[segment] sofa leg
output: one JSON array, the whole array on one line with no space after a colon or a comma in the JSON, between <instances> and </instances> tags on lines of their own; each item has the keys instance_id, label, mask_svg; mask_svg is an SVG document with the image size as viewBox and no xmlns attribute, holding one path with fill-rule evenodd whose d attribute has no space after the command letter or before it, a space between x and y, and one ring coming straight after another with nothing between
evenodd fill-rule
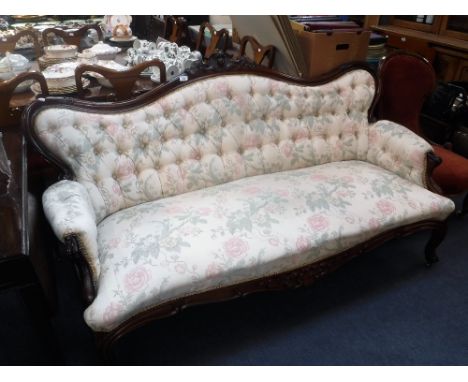
<instances>
[{"instance_id":1,"label":"sofa leg","mask_svg":"<svg viewBox=\"0 0 468 382\"><path fill-rule=\"evenodd\" d=\"M116 338L112 334L104 333L95 333L95 337L98 353L100 364L104 366L107 365L113 365L115 362L115 358L113 350L113 346L115 343Z\"/></svg>"},{"instance_id":2,"label":"sofa leg","mask_svg":"<svg viewBox=\"0 0 468 382\"><path fill-rule=\"evenodd\" d=\"M461 210L457 212L457 216L462 217L463 217L468 214L468 192L465 196L465 197L462 204L462 208Z\"/></svg>"},{"instance_id":3,"label":"sofa leg","mask_svg":"<svg viewBox=\"0 0 468 382\"><path fill-rule=\"evenodd\" d=\"M443 240L446 234L447 228L447 223L443 222L437 227L433 230L428 242L425 248L425 252L426 266L429 267L431 266L439 260L437 255L436 250Z\"/></svg>"}]
</instances>

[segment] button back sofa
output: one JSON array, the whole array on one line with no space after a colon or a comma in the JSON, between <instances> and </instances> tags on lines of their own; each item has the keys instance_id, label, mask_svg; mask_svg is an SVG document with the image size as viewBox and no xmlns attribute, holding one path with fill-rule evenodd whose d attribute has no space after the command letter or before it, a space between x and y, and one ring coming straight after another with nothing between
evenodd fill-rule
<instances>
[{"instance_id":1,"label":"button back sofa","mask_svg":"<svg viewBox=\"0 0 468 382\"><path fill-rule=\"evenodd\" d=\"M378 96L376 78L364 64L349 65L314 82L297 79L262 68L253 68L237 63L220 70L206 68L190 75L187 81L175 80L131 101L99 104L70 98L50 97L36 101L22 117L33 143L44 156L63 169L65 178L49 187L43 195L44 211L55 233L77 264L88 306L84 314L85 321L98 336L101 349L106 353L120 336L154 319L170 315L189 305L225 300L253 292L295 287L310 283L354 257L391 238L425 229L434 231L425 250L426 262L430 264L437 260L435 249L444 237L446 217L455 209L452 201L435 193L430 174L437 161L429 144L405 127L385 120L371 122L370 115Z\"/></svg>"}]
</instances>

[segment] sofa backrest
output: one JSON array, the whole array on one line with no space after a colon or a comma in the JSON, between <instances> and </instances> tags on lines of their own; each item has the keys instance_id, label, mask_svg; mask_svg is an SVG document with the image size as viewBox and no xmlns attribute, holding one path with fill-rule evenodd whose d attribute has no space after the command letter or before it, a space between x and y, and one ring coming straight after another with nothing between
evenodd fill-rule
<instances>
[{"instance_id":1,"label":"sofa backrest","mask_svg":"<svg viewBox=\"0 0 468 382\"><path fill-rule=\"evenodd\" d=\"M123 108L121 112L101 112L57 104L44 107L35 116L33 124L34 134L44 148L67 165L72 171L77 181L88 189L98 221L117 211L137 204L187 192L249 176L300 168L336 161L357 159L365 161L368 147L368 110L374 98L375 88L374 78L367 70L357 69L347 72L334 80L317 86L309 86L253 74L220 74L190 82L141 107Z\"/></svg>"}]
</instances>

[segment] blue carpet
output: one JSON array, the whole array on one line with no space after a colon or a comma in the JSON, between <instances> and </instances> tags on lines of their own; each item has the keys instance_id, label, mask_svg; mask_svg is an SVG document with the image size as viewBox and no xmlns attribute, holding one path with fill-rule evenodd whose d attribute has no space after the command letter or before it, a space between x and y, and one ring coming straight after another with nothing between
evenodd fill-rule
<instances>
[{"instance_id":1,"label":"blue carpet","mask_svg":"<svg viewBox=\"0 0 468 382\"><path fill-rule=\"evenodd\" d=\"M116 348L117 363L129 365L468 365L468 216L463 220L452 217L449 221L448 235L438 251L441 261L428 270L424 265L423 250L429 234L424 233L393 241L355 260L310 287L283 292L259 294L228 302L191 308L176 316L158 321L123 338ZM93 336L82 320L83 307L80 303L78 284L70 264L66 262L56 262L55 266L58 277L59 307L53 319L53 325L59 344L58 351L63 359L58 362L53 349L44 345L34 334L24 310L15 295L7 293L0 295L1 313L0 324L0 364L54 364L59 362L71 365L86 365L98 363Z\"/></svg>"}]
</instances>

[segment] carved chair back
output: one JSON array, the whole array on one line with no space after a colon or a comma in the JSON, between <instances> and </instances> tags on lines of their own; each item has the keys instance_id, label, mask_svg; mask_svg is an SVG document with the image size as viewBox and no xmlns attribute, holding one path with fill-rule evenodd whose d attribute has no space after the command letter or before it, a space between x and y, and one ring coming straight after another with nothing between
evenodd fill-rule
<instances>
[{"instance_id":1,"label":"carved chair back","mask_svg":"<svg viewBox=\"0 0 468 382\"><path fill-rule=\"evenodd\" d=\"M180 45L183 41L186 36L187 30L187 23L186 19L182 17L169 16L165 18L165 24L164 37L169 41Z\"/></svg>"},{"instance_id":2,"label":"carved chair back","mask_svg":"<svg viewBox=\"0 0 468 382\"><path fill-rule=\"evenodd\" d=\"M16 48L18 41L22 38L27 36L32 38L35 56L37 58L42 55L41 49L42 50L38 37L38 32L32 29L28 30L21 31L12 36L7 37L3 39L0 39L0 53L13 52Z\"/></svg>"},{"instance_id":3,"label":"carved chair back","mask_svg":"<svg viewBox=\"0 0 468 382\"><path fill-rule=\"evenodd\" d=\"M80 98L85 98L85 90L83 87L81 79L83 74L87 72L92 72L97 73L105 77L111 84L115 95L113 100L118 101L129 99L135 96L133 88L134 89L135 84L140 77L141 72L150 67L158 67L160 72L160 82L162 83L166 82L166 69L164 63L157 59L144 62L137 65L126 71L118 71L96 65L84 64L78 66L75 70L75 78L78 94Z\"/></svg>"},{"instance_id":4,"label":"carved chair back","mask_svg":"<svg viewBox=\"0 0 468 382\"><path fill-rule=\"evenodd\" d=\"M253 53L253 60L256 64L261 65L266 58L268 60L267 67L272 68L273 66L276 52L276 48L272 45L263 46L252 36L245 36L241 39L240 46L240 56L246 56L246 48L248 43L250 43Z\"/></svg>"},{"instance_id":5,"label":"carved chair back","mask_svg":"<svg viewBox=\"0 0 468 382\"><path fill-rule=\"evenodd\" d=\"M218 48L220 50L225 53L228 47L229 38L229 34L228 30L224 28L217 30L208 22L204 22L200 27L197 40L196 47L195 49L201 52L207 60ZM210 35L210 39L208 44L206 44L205 30L208 29ZM220 43L222 43L222 47L219 48Z\"/></svg>"},{"instance_id":6,"label":"carved chair back","mask_svg":"<svg viewBox=\"0 0 468 382\"><path fill-rule=\"evenodd\" d=\"M42 91L42 95L47 96L49 93L47 83L42 73L36 72L24 72L7 81L0 82L0 128L18 127L23 109L22 107L16 107L14 108L10 107L10 103L16 88L25 81L30 81L32 82L37 81L40 85Z\"/></svg>"},{"instance_id":7,"label":"carved chair back","mask_svg":"<svg viewBox=\"0 0 468 382\"><path fill-rule=\"evenodd\" d=\"M379 76L381 83L382 96L377 107L378 118L390 120L403 125L409 128L418 135L425 137L420 126L420 113L425 101L435 89L436 85L436 77L434 69L427 59L419 55L402 51L396 51L382 59L379 65Z\"/></svg>"},{"instance_id":8,"label":"carved chair back","mask_svg":"<svg viewBox=\"0 0 468 382\"><path fill-rule=\"evenodd\" d=\"M60 37L64 40L65 44L76 45L81 51L81 42L83 38L87 36L90 30L95 30L97 33L99 41L103 41L103 34L101 28L96 24L89 25L85 25L77 30L64 30L56 28L46 28L42 33L42 38L44 46L50 45L50 33Z\"/></svg>"}]
</instances>

